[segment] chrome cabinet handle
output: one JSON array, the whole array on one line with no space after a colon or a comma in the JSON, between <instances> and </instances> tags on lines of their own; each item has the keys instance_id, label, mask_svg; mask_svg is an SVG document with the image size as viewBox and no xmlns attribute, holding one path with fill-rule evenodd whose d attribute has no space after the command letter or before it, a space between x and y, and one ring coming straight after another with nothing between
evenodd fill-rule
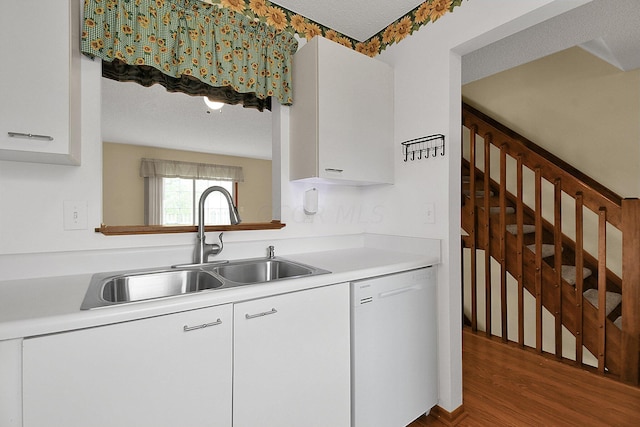
<instances>
[{"instance_id":1,"label":"chrome cabinet handle","mask_svg":"<svg viewBox=\"0 0 640 427\"><path fill-rule=\"evenodd\" d=\"M278 311L274 308L273 307L270 311L254 314L245 314L245 318L248 319L252 319L269 315L276 314L277 312Z\"/></svg>"},{"instance_id":2,"label":"chrome cabinet handle","mask_svg":"<svg viewBox=\"0 0 640 427\"><path fill-rule=\"evenodd\" d=\"M8 136L11 137L15 137L31 139L38 139L52 141L55 139L51 136L47 135L42 135L27 133L12 132L8 132Z\"/></svg>"},{"instance_id":3,"label":"chrome cabinet handle","mask_svg":"<svg viewBox=\"0 0 640 427\"><path fill-rule=\"evenodd\" d=\"M184 325L183 330L185 332L201 329L222 324L222 323L221 319L217 319L215 322L207 323L199 325L193 326Z\"/></svg>"},{"instance_id":4,"label":"chrome cabinet handle","mask_svg":"<svg viewBox=\"0 0 640 427\"><path fill-rule=\"evenodd\" d=\"M345 170L342 169L332 168L325 168L325 171L330 172L334 172L341 173Z\"/></svg>"}]
</instances>

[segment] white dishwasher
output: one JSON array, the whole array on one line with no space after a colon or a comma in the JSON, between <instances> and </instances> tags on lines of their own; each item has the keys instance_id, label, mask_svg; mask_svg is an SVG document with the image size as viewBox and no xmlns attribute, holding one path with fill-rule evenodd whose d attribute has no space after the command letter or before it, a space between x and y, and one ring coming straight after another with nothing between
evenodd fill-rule
<instances>
[{"instance_id":1,"label":"white dishwasher","mask_svg":"<svg viewBox=\"0 0 640 427\"><path fill-rule=\"evenodd\" d=\"M352 313L351 317L352 427L404 427L424 413L428 413L437 402L436 295L435 267L427 267L400 273L383 276L351 283L351 295Z\"/></svg>"}]
</instances>

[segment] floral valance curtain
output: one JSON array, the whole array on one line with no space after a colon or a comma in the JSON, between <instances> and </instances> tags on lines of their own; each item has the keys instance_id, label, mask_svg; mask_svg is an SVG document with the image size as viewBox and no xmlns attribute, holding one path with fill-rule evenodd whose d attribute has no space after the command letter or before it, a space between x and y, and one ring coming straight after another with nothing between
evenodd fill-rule
<instances>
[{"instance_id":1,"label":"floral valance curtain","mask_svg":"<svg viewBox=\"0 0 640 427\"><path fill-rule=\"evenodd\" d=\"M272 96L285 106L293 103L291 84L291 56L297 49L297 42L292 34L274 28L263 22L256 22L239 13L196 0L85 0L82 38L82 50L85 54L103 59L103 75L122 81L136 81L147 86L158 82L171 91L179 91L195 95L206 95L212 99L232 104L241 103L246 106L263 109Z\"/></svg>"},{"instance_id":2,"label":"floral valance curtain","mask_svg":"<svg viewBox=\"0 0 640 427\"><path fill-rule=\"evenodd\" d=\"M243 168L238 166L232 166L178 161L158 159L152 159L142 158L140 168L140 176L147 178L159 178L163 177L167 178L206 179L224 181L244 182Z\"/></svg>"}]
</instances>

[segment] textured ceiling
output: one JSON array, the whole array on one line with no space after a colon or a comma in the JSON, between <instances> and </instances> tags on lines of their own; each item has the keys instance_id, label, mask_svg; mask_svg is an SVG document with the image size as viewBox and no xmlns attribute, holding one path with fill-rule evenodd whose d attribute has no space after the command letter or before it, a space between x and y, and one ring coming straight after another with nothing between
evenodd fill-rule
<instances>
[{"instance_id":1,"label":"textured ceiling","mask_svg":"<svg viewBox=\"0 0 640 427\"><path fill-rule=\"evenodd\" d=\"M271 113L266 110L262 113L254 109L246 109L238 105L226 105L219 111L210 111L205 105L202 97L195 97L180 93L170 93L157 84L147 88L136 83L122 83L102 77L102 137L103 141L170 148L178 148L189 151L195 151L264 159L271 159Z\"/></svg>"},{"instance_id":2,"label":"textured ceiling","mask_svg":"<svg viewBox=\"0 0 640 427\"><path fill-rule=\"evenodd\" d=\"M412 10L423 2L423 0L335 0L272 0L272 2L301 15L313 20L318 23L359 41L365 41L399 18Z\"/></svg>"},{"instance_id":3,"label":"textured ceiling","mask_svg":"<svg viewBox=\"0 0 640 427\"><path fill-rule=\"evenodd\" d=\"M630 71L640 68L640 0L594 0L583 5L470 53L462 58L463 84L471 82L496 73L574 46L579 46L624 71Z\"/></svg>"}]
</instances>

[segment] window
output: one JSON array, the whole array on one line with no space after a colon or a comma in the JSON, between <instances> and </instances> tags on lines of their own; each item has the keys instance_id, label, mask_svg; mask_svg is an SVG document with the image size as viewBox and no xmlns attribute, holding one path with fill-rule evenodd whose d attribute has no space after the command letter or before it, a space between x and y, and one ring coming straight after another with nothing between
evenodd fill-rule
<instances>
[{"instance_id":1,"label":"window","mask_svg":"<svg viewBox=\"0 0 640 427\"><path fill-rule=\"evenodd\" d=\"M233 166L208 164L156 159L146 159L141 159L140 176L144 178L145 186L145 225L165 225L169 226L188 225L198 225L198 206L200 197L205 190L212 186L219 186L224 188L231 194L237 206L237 182L244 182L244 175L241 167ZM205 204L205 224L230 225L229 208L225 198L220 192L214 192L207 197Z\"/></svg>"},{"instance_id":2,"label":"window","mask_svg":"<svg viewBox=\"0 0 640 427\"><path fill-rule=\"evenodd\" d=\"M230 181L221 181L202 179L168 178L162 178L162 225L198 225L198 204L202 193L210 186L220 186L224 188L237 200L234 183ZM214 192L208 196L205 202L205 224L211 224L226 225L230 224L229 210L227 202L223 195L218 192Z\"/></svg>"}]
</instances>

